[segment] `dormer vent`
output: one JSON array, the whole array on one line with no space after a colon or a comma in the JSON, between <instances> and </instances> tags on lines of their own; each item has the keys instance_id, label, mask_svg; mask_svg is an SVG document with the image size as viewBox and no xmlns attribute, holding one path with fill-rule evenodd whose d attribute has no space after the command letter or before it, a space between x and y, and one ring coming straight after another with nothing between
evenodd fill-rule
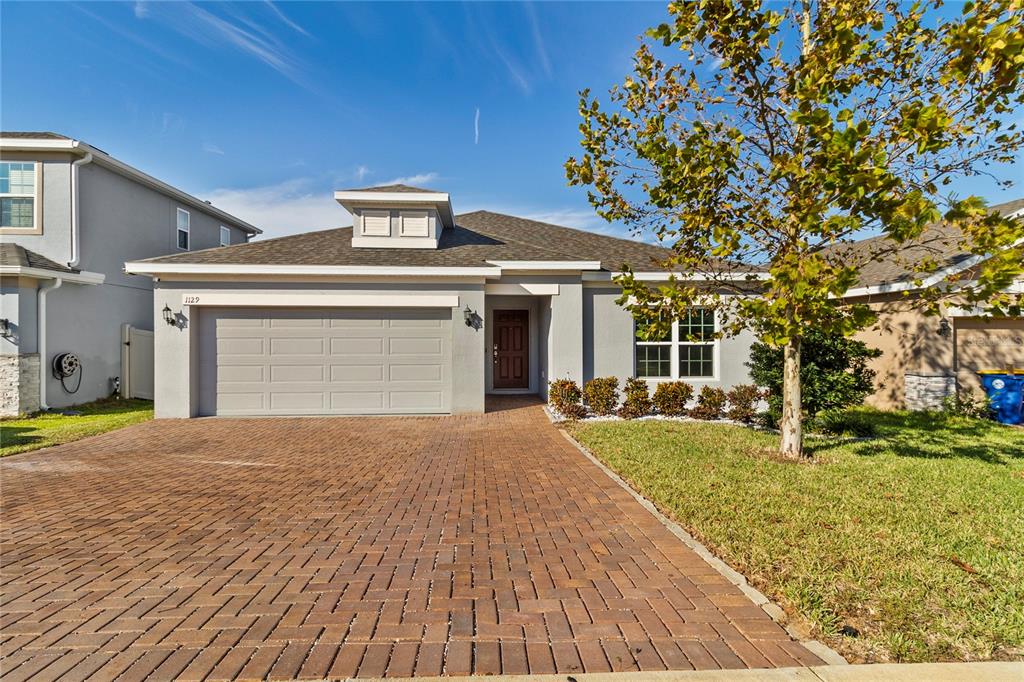
<instances>
[{"instance_id":1,"label":"dormer vent","mask_svg":"<svg viewBox=\"0 0 1024 682\"><path fill-rule=\"evenodd\" d=\"M352 246L365 248L401 248L436 249L444 229L454 227L454 219L449 194L401 185L391 185L370 188L336 191L335 198L353 217Z\"/></svg>"}]
</instances>

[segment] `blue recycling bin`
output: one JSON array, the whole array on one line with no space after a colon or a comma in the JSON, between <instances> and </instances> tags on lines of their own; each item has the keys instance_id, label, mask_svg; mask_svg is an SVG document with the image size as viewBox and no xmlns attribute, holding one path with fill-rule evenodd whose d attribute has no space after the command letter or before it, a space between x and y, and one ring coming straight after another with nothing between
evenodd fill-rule
<instances>
[{"instance_id":1,"label":"blue recycling bin","mask_svg":"<svg viewBox=\"0 0 1024 682\"><path fill-rule=\"evenodd\" d=\"M1005 424L1019 424L1024 423L1024 373L1017 372L991 371L978 372L991 405L996 420Z\"/></svg>"}]
</instances>

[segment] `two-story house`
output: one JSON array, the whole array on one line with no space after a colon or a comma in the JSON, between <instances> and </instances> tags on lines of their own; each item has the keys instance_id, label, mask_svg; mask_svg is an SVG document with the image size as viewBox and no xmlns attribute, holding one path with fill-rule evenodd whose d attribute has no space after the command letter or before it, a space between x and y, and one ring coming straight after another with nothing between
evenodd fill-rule
<instances>
[{"instance_id":1,"label":"two-story house","mask_svg":"<svg viewBox=\"0 0 1024 682\"><path fill-rule=\"evenodd\" d=\"M88 144L55 133L0 132L0 389L0 416L81 403L113 394L121 372L123 324L151 330L153 322L153 280L123 272L126 261L246 242L261 230L133 167ZM56 369L53 364L56 357L63 361Z\"/></svg>"}]
</instances>

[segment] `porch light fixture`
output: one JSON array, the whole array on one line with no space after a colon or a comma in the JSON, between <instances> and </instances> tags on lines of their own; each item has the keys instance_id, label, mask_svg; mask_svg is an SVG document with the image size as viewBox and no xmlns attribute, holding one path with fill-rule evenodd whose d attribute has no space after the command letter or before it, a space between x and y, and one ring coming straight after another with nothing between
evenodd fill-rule
<instances>
[{"instance_id":1,"label":"porch light fixture","mask_svg":"<svg viewBox=\"0 0 1024 682\"><path fill-rule=\"evenodd\" d=\"M0 318L0 336L7 337L11 335L11 326L10 322L8 318Z\"/></svg>"},{"instance_id":2,"label":"porch light fixture","mask_svg":"<svg viewBox=\"0 0 1024 682\"><path fill-rule=\"evenodd\" d=\"M468 326L473 326L474 320L475 315L468 305L467 305L463 311L465 324Z\"/></svg>"},{"instance_id":3,"label":"porch light fixture","mask_svg":"<svg viewBox=\"0 0 1024 682\"><path fill-rule=\"evenodd\" d=\"M169 306L165 304L165 305L162 311L163 319L167 324L172 326L176 325L177 321L176 317L173 312Z\"/></svg>"},{"instance_id":4,"label":"porch light fixture","mask_svg":"<svg viewBox=\"0 0 1024 682\"><path fill-rule=\"evenodd\" d=\"M951 326L949 320L946 318L942 318L939 323L938 330L938 335L944 338L949 336L951 331Z\"/></svg>"}]
</instances>

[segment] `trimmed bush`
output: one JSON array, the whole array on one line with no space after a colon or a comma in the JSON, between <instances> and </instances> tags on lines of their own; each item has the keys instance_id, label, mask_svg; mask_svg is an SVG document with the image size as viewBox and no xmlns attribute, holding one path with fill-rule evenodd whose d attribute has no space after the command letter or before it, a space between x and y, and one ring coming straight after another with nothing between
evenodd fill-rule
<instances>
[{"instance_id":1,"label":"trimmed bush","mask_svg":"<svg viewBox=\"0 0 1024 682\"><path fill-rule=\"evenodd\" d=\"M653 404L650 398L646 381L636 378L630 378L625 381L623 403L618 410L618 415L625 419L635 419L646 415L651 412Z\"/></svg>"},{"instance_id":2,"label":"trimmed bush","mask_svg":"<svg viewBox=\"0 0 1024 682\"><path fill-rule=\"evenodd\" d=\"M694 391L692 386L682 381L661 382L656 387L653 397L653 403L660 414L667 416L682 416L687 414L687 405L692 398Z\"/></svg>"},{"instance_id":3,"label":"trimmed bush","mask_svg":"<svg viewBox=\"0 0 1024 682\"><path fill-rule=\"evenodd\" d=\"M756 385L737 385L728 392L729 409L727 415L730 419L747 424L753 423L757 415L756 408L764 393Z\"/></svg>"},{"instance_id":4,"label":"trimmed bush","mask_svg":"<svg viewBox=\"0 0 1024 682\"><path fill-rule=\"evenodd\" d=\"M726 392L722 389L705 385L702 387L697 399L697 405L690 412L690 416L696 419L705 420L721 419L727 400Z\"/></svg>"},{"instance_id":5,"label":"trimmed bush","mask_svg":"<svg viewBox=\"0 0 1024 682\"><path fill-rule=\"evenodd\" d=\"M574 420L586 417L586 410L581 403L582 393L578 385L573 381L566 379L559 379L549 384L549 402L555 410L565 418Z\"/></svg>"},{"instance_id":6,"label":"trimmed bush","mask_svg":"<svg viewBox=\"0 0 1024 682\"><path fill-rule=\"evenodd\" d=\"M583 390L583 401L592 413L596 415L610 415L614 413L618 402L618 379L614 377L593 378L585 384Z\"/></svg>"}]
</instances>

